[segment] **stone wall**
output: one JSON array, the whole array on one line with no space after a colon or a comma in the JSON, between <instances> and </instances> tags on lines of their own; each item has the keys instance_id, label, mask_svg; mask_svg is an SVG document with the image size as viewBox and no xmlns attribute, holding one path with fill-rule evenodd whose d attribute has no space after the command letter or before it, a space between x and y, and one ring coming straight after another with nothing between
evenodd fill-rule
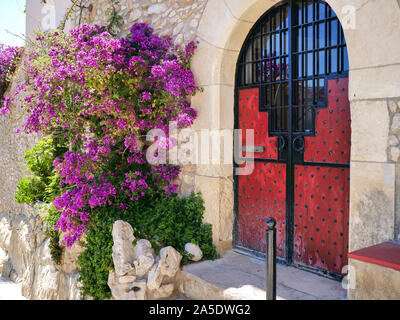
<instances>
[{"instance_id":1,"label":"stone wall","mask_svg":"<svg viewBox=\"0 0 400 320\"><path fill-rule=\"evenodd\" d=\"M49 243L50 239L45 236L43 228L43 218L28 205L19 205L14 199L19 179L28 174L23 158L24 152L32 148L39 141L39 136L14 133L15 129L22 128L24 115L22 110L14 107L9 115L0 117L0 135L2 150L0 158L0 273L22 284L22 294L29 299L79 299L80 295L76 280L78 276L77 272L76 257L80 251L79 246L64 250L62 266L55 266L50 255ZM9 89L8 95L15 91L17 83L23 80L22 70L18 70Z\"/></svg>"},{"instance_id":2,"label":"stone wall","mask_svg":"<svg viewBox=\"0 0 400 320\"><path fill-rule=\"evenodd\" d=\"M354 300L400 300L400 272L396 270L378 265L353 259L350 259L349 263L353 269L353 274L356 278L352 280L352 286L349 291L349 299Z\"/></svg>"},{"instance_id":3,"label":"stone wall","mask_svg":"<svg viewBox=\"0 0 400 320\"><path fill-rule=\"evenodd\" d=\"M134 22L147 22L160 36L172 36L177 44L183 44L195 39L197 28L205 6L208 0L139 0L135 1L127 0L121 0L117 10L124 20L123 24L120 30L119 36L126 35ZM93 3L93 8L91 12L83 10L83 20L91 24L95 23L104 25L107 24L107 10L110 6L110 1L106 0L102 0L94 1L86 0L86 5Z\"/></svg>"},{"instance_id":4,"label":"stone wall","mask_svg":"<svg viewBox=\"0 0 400 320\"><path fill-rule=\"evenodd\" d=\"M0 218L1 227L0 238L6 236L9 240L9 244L2 247L7 253L8 257L2 269L2 275L10 278L14 281L22 284L22 294L29 299L64 300L76 300L80 299L80 292L77 280L78 277L76 260L79 253L82 252L82 248L76 244L70 249L63 248L62 265L55 265L51 257L49 245L50 239L46 237L43 228L43 221L39 214L32 211L31 212L23 213L10 217L4 214Z\"/></svg>"},{"instance_id":5,"label":"stone wall","mask_svg":"<svg viewBox=\"0 0 400 320\"><path fill-rule=\"evenodd\" d=\"M388 108L390 120L390 125L388 145L388 157L395 165L395 207L394 228L394 232L395 236L394 239L400 241L400 179L400 99L388 99Z\"/></svg>"}]
</instances>

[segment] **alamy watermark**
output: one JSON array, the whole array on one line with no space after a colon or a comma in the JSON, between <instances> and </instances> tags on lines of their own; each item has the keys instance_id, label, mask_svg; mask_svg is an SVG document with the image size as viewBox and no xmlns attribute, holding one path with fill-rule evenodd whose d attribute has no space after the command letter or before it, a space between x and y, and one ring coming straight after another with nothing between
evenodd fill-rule
<instances>
[{"instance_id":1,"label":"alamy watermark","mask_svg":"<svg viewBox=\"0 0 400 320\"><path fill-rule=\"evenodd\" d=\"M242 129L228 130L230 129L214 130L204 129L197 131L187 128L179 130L176 122L169 123L169 130L167 135L162 129L154 129L149 131L146 136L147 142L153 142L147 150L146 154L146 158L149 163L154 165L161 164L188 165L237 165L235 171L235 175L248 175L252 173L254 169L255 148L254 143L254 129L245 129L245 139L243 139ZM242 145L244 140L246 148Z\"/></svg>"}]
</instances>

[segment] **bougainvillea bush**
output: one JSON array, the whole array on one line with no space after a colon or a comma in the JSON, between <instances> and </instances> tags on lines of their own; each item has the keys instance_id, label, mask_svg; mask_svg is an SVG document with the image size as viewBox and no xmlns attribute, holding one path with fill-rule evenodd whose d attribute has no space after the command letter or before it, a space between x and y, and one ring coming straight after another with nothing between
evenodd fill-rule
<instances>
[{"instance_id":1,"label":"bougainvillea bush","mask_svg":"<svg viewBox=\"0 0 400 320\"><path fill-rule=\"evenodd\" d=\"M28 133L40 133L46 135L61 134L69 149L63 156L56 158L53 164L60 179L61 191L53 202L60 215L56 226L63 234L63 239L68 247L81 238L87 229L87 223L93 210L100 207L109 206L128 211L131 204L147 193L162 190L168 195L174 193L178 188L173 183L179 173L179 168L171 165L150 166L146 161L145 152L141 139L150 129L159 128L167 133L169 121L176 121L181 129L191 125L197 115L188 102L188 97L195 94L197 90L190 67L190 59L195 49L195 43L190 43L183 49L174 46L171 39L158 37L148 25L137 23L132 26L130 36L116 40L100 26L83 25L68 32L55 31L39 35L27 51L23 66L28 74L28 80L18 85L15 94L6 98L2 111L3 115L9 112L11 103L22 106L28 114L22 130Z\"/></svg>"},{"instance_id":2,"label":"bougainvillea bush","mask_svg":"<svg viewBox=\"0 0 400 320\"><path fill-rule=\"evenodd\" d=\"M16 63L22 52L22 49L14 46L7 46L0 43L0 101L2 101L3 96L9 86L10 78L14 71L15 71Z\"/></svg>"}]
</instances>

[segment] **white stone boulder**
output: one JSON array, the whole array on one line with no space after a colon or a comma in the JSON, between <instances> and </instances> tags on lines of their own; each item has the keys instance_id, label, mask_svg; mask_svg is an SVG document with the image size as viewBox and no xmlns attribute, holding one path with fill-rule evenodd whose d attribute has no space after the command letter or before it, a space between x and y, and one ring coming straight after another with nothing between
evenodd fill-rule
<instances>
[{"instance_id":1,"label":"white stone boulder","mask_svg":"<svg viewBox=\"0 0 400 320\"><path fill-rule=\"evenodd\" d=\"M134 267L133 263L134 257L134 248L132 243L135 238L133 234L133 229L130 224L121 220L119 220L114 223L112 232L114 244L112 248L112 256L114 264L116 275L122 276L128 273L134 272Z\"/></svg>"},{"instance_id":2,"label":"white stone boulder","mask_svg":"<svg viewBox=\"0 0 400 320\"><path fill-rule=\"evenodd\" d=\"M155 262L155 254L150 242L144 239L139 240L134 248L134 262L133 262L135 269L135 273L137 277L142 278L146 276L154 264Z\"/></svg>"},{"instance_id":3,"label":"white stone boulder","mask_svg":"<svg viewBox=\"0 0 400 320\"><path fill-rule=\"evenodd\" d=\"M157 258L150 242L145 239L138 240L135 246L131 245L134 240L132 227L126 222L119 220L114 223L112 232L114 242L112 255L115 271L111 270L109 273L108 282L112 295L112 299L117 300L163 299L171 296L175 288L175 277L179 270L182 255L172 247L166 247L161 249Z\"/></svg>"},{"instance_id":4,"label":"white stone boulder","mask_svg":"<svg viewBox=\"0 0 400 320\"><path fill-rule=\"evenodd\" d=\"M0 216L0 246L4 251L8 252L10 244L10 240L12 231L11 225L10 218L7 214L4 214Z\"/></svg>"},{"instance_id":5,"label":"white stone boulder","mask_svg":"<svg viewBox=\"0 0 400 320\"><path fill-rule=\"evenodd\" d=\"M167 246L169 247L162 248L160 251L160 261L159 261L162 274L169 277L174 277L179 270L182 257L182 255L171 246Z\"/></svg>"},{"instance_id":6,"label":"white stone boulder","mask_svg":"<svg viewBox=\"0 0 400 320\"><path fill-rule=\"evenodd\" d=\"M161 287L164 277L174 278L180 267L180 263L183 256L172 247L170 246L164 248L160 250L159 258L157 264L153 266L149 273L147 284L149 290L157 290Z\"/></svg>"},{"instance_id":7,"label":"white stone boulder","mask_svg":"<svg viewBox=\"0 0 400 320\"><path fill-rule=\"evenodd\" d=\"M195 262L199 261L203 258L203 254L202 251L198 245L191 243L187 243L184 248L187 253L191 255L190 260Z\"/></svg>"},{"instance_id":8,"label":"white stone boulder","mask_svg":"<svg viewBox=\"0 0 400 320\"><path fill-rule=\"evenodd\" d=\"M146 297L146 293L147 289L146 284L146 279L137 280L135 276L125 276L119 277L112 269L109 273L108 284L111 290L112 295L112 299L117 300L144 300Z\"/></svg>"},{"instance_id":9,"label":"white stone boulder","mask_svg":"<svg viewBox=\"0 0 400 320\"><path fill-rule=\"evenodd\" d=\"M0 275L1 275L4 264L7 262L8 258L6 251L1 248L0 249Z\"/></svg>"},{"instance_id":10,"label":"white stone boulder","mask_svg":"<svg viewBox=\"0 0 400 320\"><path fill-rule=\"evenodd\" d=\"M63 249L63 251L61 261L62 261L61 265L57 265L55 266L58 270L68 274L76 273L78 271L79 267L77 263L78 257L84 250L84 249L77 240L72 247L68 248L66 247L64 243L60 241L60 244Z\"/></svg>"}]
</instances>

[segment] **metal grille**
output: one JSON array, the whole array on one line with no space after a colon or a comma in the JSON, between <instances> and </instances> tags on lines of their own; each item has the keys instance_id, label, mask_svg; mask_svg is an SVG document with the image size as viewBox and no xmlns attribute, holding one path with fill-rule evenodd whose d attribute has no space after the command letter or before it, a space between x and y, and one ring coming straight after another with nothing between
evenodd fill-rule
<instances>
[{"instance_id":1,"label":"metal grille","mask_svg":"<svg viewBox=\"0 0 400 320\"><path fill-rule=\"evenodd\" d=\"M270 111L269 135L278 135L290 131L307 135L313 135L315 130L315 113L317 108L326 107L326 79L332 77L338 78L349 70L346 44L342 28L333 10L324 2L316 0L285 1L274 9L267 12L253 28L241 52L238 63L238 87L253 87L258 86L260 90L260 111Z\"/></svg>"}]
</instances>

